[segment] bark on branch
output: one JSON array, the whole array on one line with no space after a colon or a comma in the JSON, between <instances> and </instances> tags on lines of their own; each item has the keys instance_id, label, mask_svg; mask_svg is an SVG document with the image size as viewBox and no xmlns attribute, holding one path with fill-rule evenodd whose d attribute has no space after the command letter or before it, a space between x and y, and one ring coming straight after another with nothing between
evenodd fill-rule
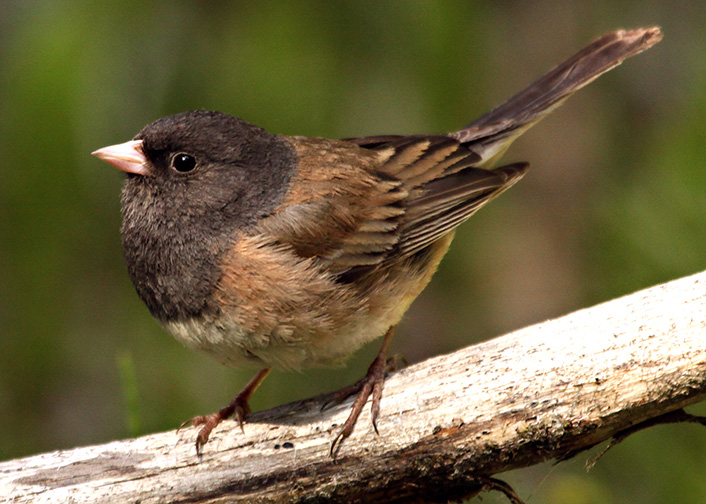
<instances>
[{"instance_id":1,"label":"bark on branch","mask_svg":"<svg viewBox=\"0 0 706 504\"><path fill-rule=\"evenodd\" d=\"M242 433L234 422L226 422L215 431L200 462L194 454L194 429L174 431L100 445L39 455L0 464L0 502L26 503L53 502L199 502L385 502L445 499L468 495L493 486L492 474L570 455L665 415L706 398L706 271L530 327L447 355L436 357L394 373L386 383L379 422L380 436L374 435L367 410L334 461L328 455L330 441L349 412L350 401L321 412L322 396L253 414Z\"/></svg>"}]
</instances>

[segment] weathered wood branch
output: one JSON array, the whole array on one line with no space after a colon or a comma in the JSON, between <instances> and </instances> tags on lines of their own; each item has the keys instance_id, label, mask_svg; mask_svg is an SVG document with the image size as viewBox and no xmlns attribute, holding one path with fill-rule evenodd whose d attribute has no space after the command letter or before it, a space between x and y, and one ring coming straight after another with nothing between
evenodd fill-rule
<instances>
[{"instance_id":1,"label":"weathered wood branch","mask_svg":"<svg viewBox=\"0 0 706 504\"><path fill-rule=\"evenodd\" d=\"M561 458L620 434L633 427L706 398L706 272L652 288L411 366L392 375L387 381L379 420L380 436L374 435L367 410L334 461L328 455L330 439L347 416L351 401L321 412L321 397L252 414L243 434L233 421L216 429L200 463L194 453L194 430L174 431L100 445L39 455L0 464L0 502L26 503L53 502L309 502L408 501L418 497L428 501L473 494L482 488L489 475L555 458Z\"/></svg>"}]
</instances>

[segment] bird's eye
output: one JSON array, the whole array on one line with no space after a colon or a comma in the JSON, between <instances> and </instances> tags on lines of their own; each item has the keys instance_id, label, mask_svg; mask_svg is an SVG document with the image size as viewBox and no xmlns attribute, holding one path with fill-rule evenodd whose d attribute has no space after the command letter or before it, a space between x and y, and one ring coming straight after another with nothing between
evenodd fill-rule
<instances>
[{"instance_id":1,"label":"bird's eye","mask_svg":"<svg viewBox=\"0 0 706 504\"><path fill-rule=\"evenodd\" d=\"M186 173L191 171L195 169L196 165L196 161L194 157L190 155L182 153L179 153L174 156L171 163L173 168L177 171L181 173Z\"/></svg>"}]
</instances>

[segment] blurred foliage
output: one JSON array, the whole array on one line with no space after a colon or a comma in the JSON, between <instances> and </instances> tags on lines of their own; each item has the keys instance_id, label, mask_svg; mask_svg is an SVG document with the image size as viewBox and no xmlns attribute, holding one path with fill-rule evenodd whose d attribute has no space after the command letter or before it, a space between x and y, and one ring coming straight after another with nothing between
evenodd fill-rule
<instances>
[{"instance_id":1,"label":"blurred foliage","mask_svg":"<svg viewBox=\"0 0 706 504\"><path fill-rule=\"evenodd\" d=\"M31 2L4 0L0 16L0 287L0 459L115 439L136 433L174 429L183 419L222 407L248 378L252 370L230 370L184 349L163 333L134 294L123 266L118 228L121 174L88 155L95 148L129 139L145 124L163 115L199 108L224 110L278 133L341 137L371 134L451 131L470 121L597 36L615 28L661 24L665 41L592 84L515 144L505 160L531 160L533 168L520 184L464 225L436 278L410 311L393 348L414 361L706 268L706 181L703 154L706 143L706 10L700 2L616 1L581 2L365 1L233 2L44 0ZM706 456L706 432L694 426L669 426L641 433L616 447L586 476L582 456L554 468L545 465L511 473L507 478L536 503L702 502L706 491L702 470ZM343 369L307 371L296 376L275 372L255 395L253 408L265 408L351 383L362 374L377 348L370 344Z\"/></svg>"}]
</instances>

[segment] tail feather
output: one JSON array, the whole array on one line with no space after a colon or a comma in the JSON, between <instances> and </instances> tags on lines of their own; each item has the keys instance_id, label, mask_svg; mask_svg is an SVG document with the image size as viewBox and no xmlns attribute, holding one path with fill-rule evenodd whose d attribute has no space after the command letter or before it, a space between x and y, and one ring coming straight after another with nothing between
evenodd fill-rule
<instances>
[{"instance_id":1,"label":"tail feather","mask_svg":"<svg viewBox=\"0 0 706 504\"><path fill-rule=\"evenodd\" d=\"M519 93L462 129L448 135L464 143L472 145L472 149L483 158L483 165L489 165L507 149L513 140L557 107L572 94L604 73L619 65L622 61L647 49L662 39L662 33L658 27L626 31L622 30L606 34L551 70Z\"/></svg>"}]
</instances>

